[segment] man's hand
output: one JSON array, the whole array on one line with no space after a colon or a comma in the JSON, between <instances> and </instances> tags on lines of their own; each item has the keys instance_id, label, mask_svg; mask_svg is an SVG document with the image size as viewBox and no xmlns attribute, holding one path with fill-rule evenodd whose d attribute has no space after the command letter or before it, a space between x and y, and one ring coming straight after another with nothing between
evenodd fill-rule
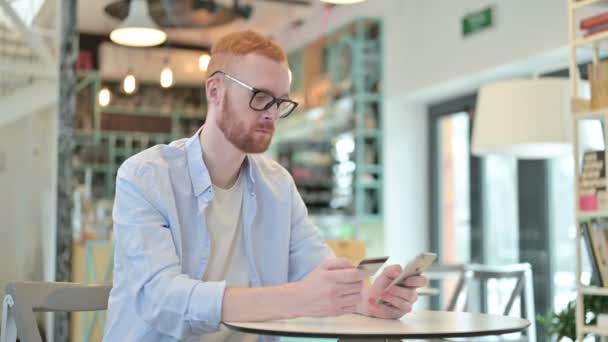
<instances>
[{"instance_id":1,"label":"man's hand","mask_svg":"<svg viewBox=\"0 0 608 342\"><path fill-rule=\"evenodd\" d=\"M358 269L345 259L339 258L325 261L316 269L310 273L302 280L293 284L293 305L298 307L297 316L318 317L333 316L356 312L356 305L362 301L363 282L367 277L367 272L363 270Z\"/></svg>"},{"instance_id":2,"label":"man's hand","mask_svg":"<svg viewBox=\"0 0 608 342\"><path fill-rule=\"evenodd\" d=\"M397 284L389 289L385 292L386 287L396 278L398 277L402 269L400 265L392 265L385 268L372 285L364 289L362 295L362 300L357 306L357 313L373 317L387 319L398 319L412 310L413 305L417 299L416 289L427 285L427 279L423 276L414 276L406 278L401 284ZM383 300L379 304L375 304L379 299Z\"/></svg>"}]
</instances>

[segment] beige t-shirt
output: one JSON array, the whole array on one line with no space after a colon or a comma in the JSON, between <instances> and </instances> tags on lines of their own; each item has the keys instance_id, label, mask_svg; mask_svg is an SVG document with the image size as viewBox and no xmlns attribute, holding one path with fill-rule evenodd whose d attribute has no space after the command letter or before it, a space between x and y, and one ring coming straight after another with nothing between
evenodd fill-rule
<instances>
[{"instance_id":1,"label":"beige t-shirt","mask_svg":"<svg viewBox=\"0 0 608 342\"><path fill-rule=\"evenodd\" d=\"M229 189L222 189L213 185L214 196L211 202L205 210L206 221L210 236L210 254L208 266L203 277L203 281L219 281L226 280L226 287L249 287L249 275L248 262L242 239L242 227L241 214L243 191L243 185L240 175L233 187ZM230 331L221 324L220 331L212 334L203 335L201 342L248 342L257 340L257 335L253 335Z\"/></svg>"}]
</instances>

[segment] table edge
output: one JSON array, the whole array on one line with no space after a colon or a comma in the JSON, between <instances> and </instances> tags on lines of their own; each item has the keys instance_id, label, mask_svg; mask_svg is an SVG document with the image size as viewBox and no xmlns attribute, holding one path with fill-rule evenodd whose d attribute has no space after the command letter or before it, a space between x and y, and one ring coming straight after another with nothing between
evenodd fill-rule
<instances>
[{"instance_id":1,"label":"table edge","mask_svg":"<svg viewBox=\"0 0 608 342\"><path fill-rule=\"evenodd\" d=\"M465 332L456 334L452 333L439 333L417 334L341 334L319 333L308 333L304 332L300 333L294 332L283 332L279 331L263 330L252 328L238 327L230 323L223 322L221 323L230 329L240 332L252 334L272 336L293 337L304 337L327 338L343 338L347 337L352 338L394 338L398 339L411 338L417 339L420 338L447 338L470 337L490 336L507 334L524 331L532 324L529 320L526 326L521 328L503 329L498 330L478 331Z\"/></svg>"}]
</instances>

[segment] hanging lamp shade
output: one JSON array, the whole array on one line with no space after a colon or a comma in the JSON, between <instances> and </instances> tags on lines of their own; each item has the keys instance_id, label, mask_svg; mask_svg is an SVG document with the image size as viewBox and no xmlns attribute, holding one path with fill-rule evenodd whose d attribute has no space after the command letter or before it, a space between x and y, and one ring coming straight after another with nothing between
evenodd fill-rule
<instances>
[{"instance_id":1,"label":"hanging lamp shade","mask_svg":"<svg viewBox=\"0 0 608 342\"><path fill-rule=\"evenodd\" d=\"M161 30L158 26L152 19L149 14L147 0L132 0L130 4L129 13L125 20L115 29L110 34L110 39L114 42L120 45L139 47L146 47L159 45L165 42L167 37L165 32Z\"/></svg>"},{"instance_id":2,"label":"hanging lamp shade","mask_svg":"<svg viewBox=\"0 0 608 342\"><path fill-rule=\"evenodd\" d=\"M567 79L557 78L541 78L535 79L502 81L482 86L479 92L473 130L472 152L476 155L501 154L514 156L521 159L541 159L557 157L572 153L572 118L570 108L570 84Z\"/></svg>"}]
</instances>

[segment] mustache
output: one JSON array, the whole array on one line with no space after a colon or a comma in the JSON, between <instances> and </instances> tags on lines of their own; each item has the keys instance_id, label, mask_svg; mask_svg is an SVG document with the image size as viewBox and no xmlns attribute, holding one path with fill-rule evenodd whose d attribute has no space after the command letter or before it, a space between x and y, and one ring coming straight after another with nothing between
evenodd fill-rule
<instances>
[{"instance_id":1,"label":"mustache","mask_svg":"<svg viewBox=\"0 0 608 342\"><path fill-rule=\"evenodd\" d=\"M275 127L274 123L268 122L264 122L264 123L256 125L254 128L254 130L262 129L263 130L267 130L271 132L272 133L274 133L275 129Z\"/></svg>"}]
</instances>

